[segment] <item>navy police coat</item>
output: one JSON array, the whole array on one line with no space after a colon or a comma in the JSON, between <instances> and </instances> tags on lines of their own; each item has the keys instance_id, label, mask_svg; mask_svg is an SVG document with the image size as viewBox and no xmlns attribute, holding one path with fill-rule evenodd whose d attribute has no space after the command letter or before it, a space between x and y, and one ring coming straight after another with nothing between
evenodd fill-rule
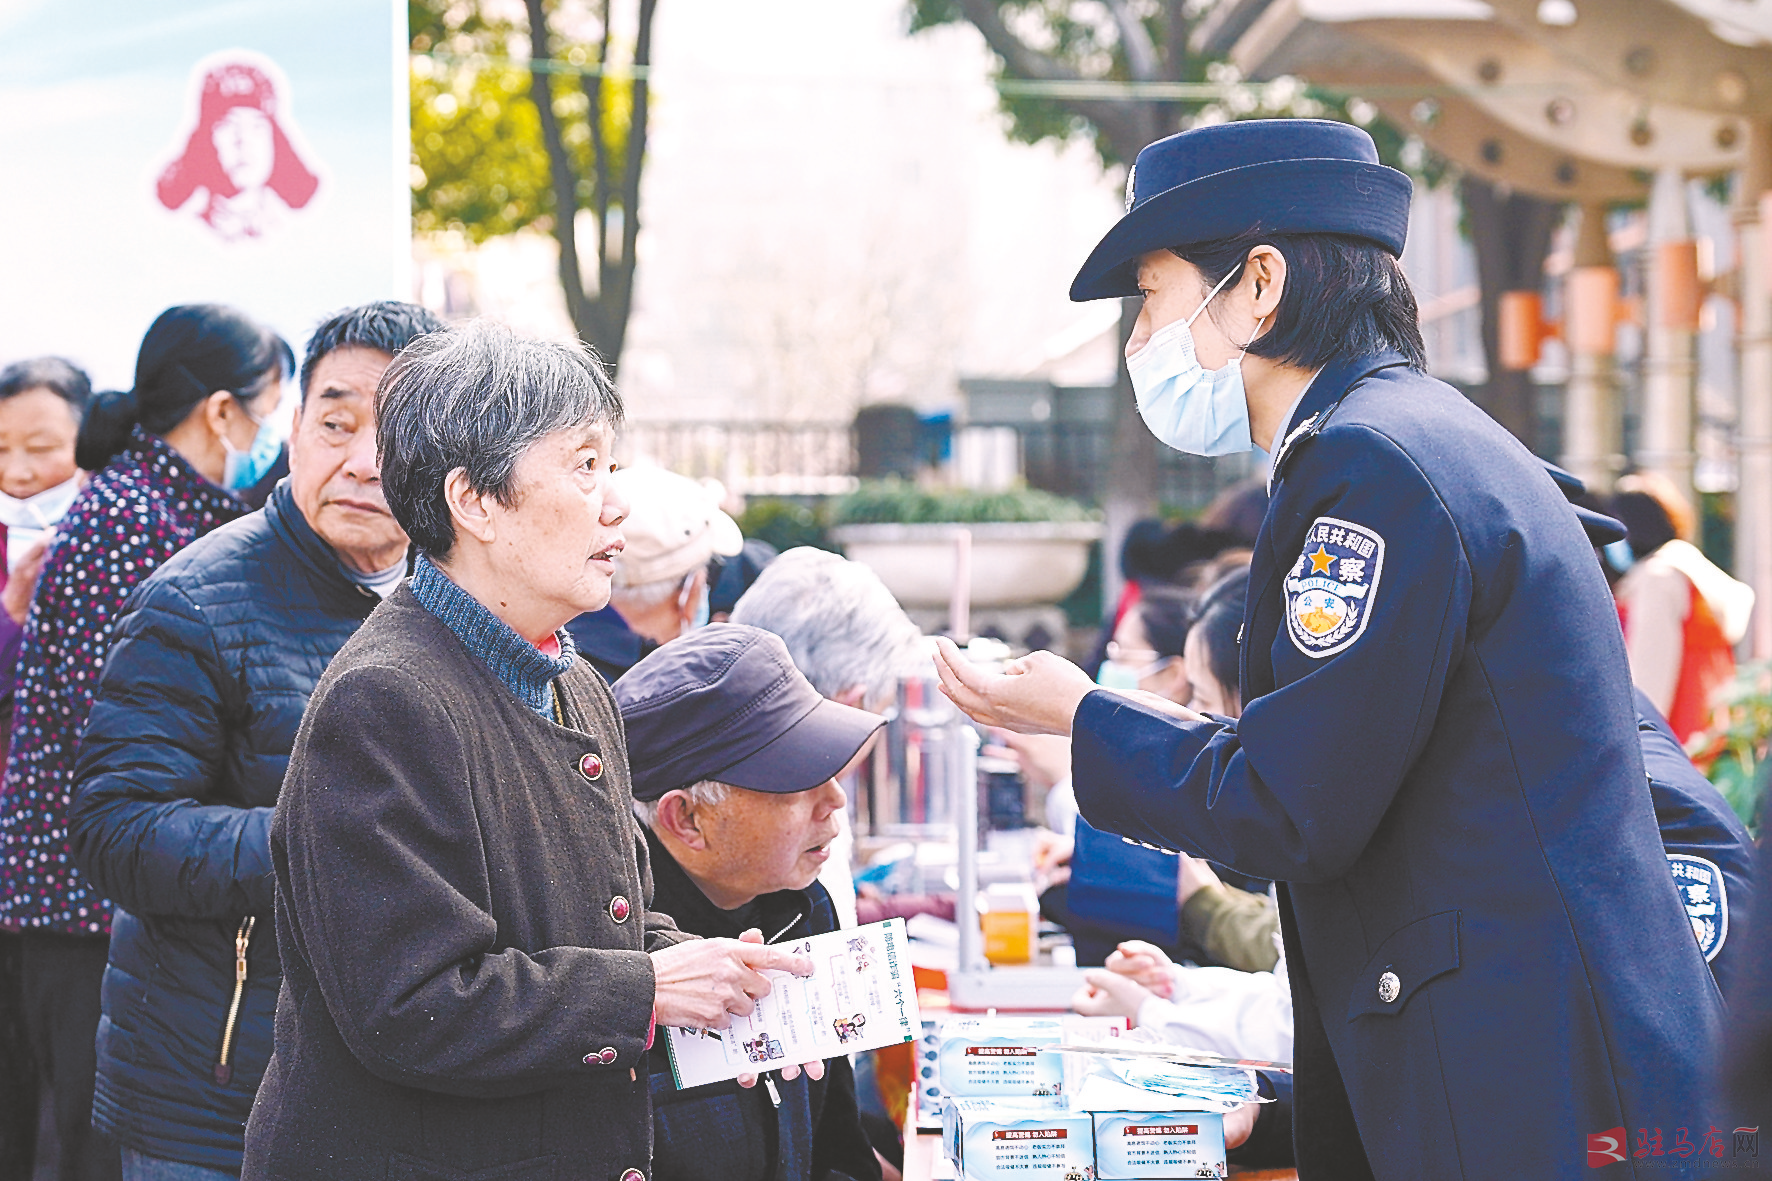
<instances>
[{"instance_id":1,"label":"navy police coat","mask_svg":"<svg viewBox=\"0 0 1772 1181\"><path fill-rule=\"evenodd\" d=\"M1753 903L1754 853L1752 839L1719 790L1695 768L1669 726L1646 695L1636 689L1639 735L1652 799L1675 886L1691 922L1698 945L1709 963L1720 990L1729 998L1735 978L1746 969L1742 938L1730 939L1731 927Z\"/></svg>"},{"instance_id":2,"label":"navy police coat","mask_svg":"<svg viewBox=\"0 0 1772 1181\"><path fill-rule=\"evenodd\" d=\"M1287 426L1251 571L1242 653L1246 713L1237 721L1182 722L1105 691L1089 693L1074 716L1074 779L1081 812L1096 827L1189 852L1277 882L1294 998L1296 1054L1295 1131L1301 1179L1594 1178L1636 1176L1629 1144L1614 1154L1607 1144L1643 1126L1705 1134L1711 1057L1719 1035L1722 1003L1669 872L1645 771L1622 637L1607 587L1576 516L1537 459L1461 394L1390 355L1333 362L1318 375ZM1664 1154L1651 1175L1677 1177L1706 1164Z\"/></svg>"}]
</instances>

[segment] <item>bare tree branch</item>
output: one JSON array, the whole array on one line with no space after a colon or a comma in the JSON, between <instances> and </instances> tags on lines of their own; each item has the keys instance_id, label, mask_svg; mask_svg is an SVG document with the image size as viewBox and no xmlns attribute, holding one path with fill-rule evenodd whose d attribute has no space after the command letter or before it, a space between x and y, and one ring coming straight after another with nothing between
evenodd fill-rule
<instances>
[{"instance_id":1,"label":"bare tree branch","mask_svg":"<svg viewBox=\"0 0 1772 1181\"><path fill-rule=\"evenodd\" d=\"M1164 0L1165 22L1164 76L1167 81L1185 81L1190 50L1188 41L1192 31L1192 23L1186 15L1188 0Z\"/></svg>"},{"instance_id":2,"label":"bare tree branch","mask_svg":"<svg viewBox=\"0 0 1772 1181\"><path fill-rule=\"evenodd\" d=\"M1115 24L1131 77L1138 81L1153 81L1159 78L1159 64L1157 50L1140 18L1130 10L1126 0L1104 0Z\"/></svg>"},{"instance_id":3,"label":"bare tree branch","mask_svg":"<svg viewBox=\"0 0 1772 1181\"><path fill-rule=\"evenodd\" d=\"M1030 81L1081 81L1083 76L1061 61L1030 47L1012 32L1002 20L996 0L958 0L963 14L984 37L988 46L1000 57L1011 76ZM1064 103L1067 107L1096 126L1124 159L1130 160L1143 145L1155 137L1146 133L1150 124L1143 110L1148 104L1109 100L1075 100Z\"/></svg>"},{"instance_id":4,"label":"bare tree branch","mask_svg":"<svg viewBox=\"0 0 1772 1181\"><path fill-rule=\"evenodd\" d=\"M1082 81L1082 75L1055 58L1033 49L1010 31L1002 19L997 0L958 0L962 13L983 35L988 45L1005 63L1011 73L1021 79L1047 81Z\"/></svg>"},{"instance_id":5,"label":"bare tree branch","mask_svg":"<svg viewBox=\"0 0 1772 1181\"><path fill-rule=\"evenodd\" d=\"M581 74L581 85L588 101L587 118L592 147L594 174L594 210L598 236L597 253L601 291L602 270L607 264L608 221L610 184L609 151L604 128L604 78L601 71L607 68L611 33L609 0L601 0L601 29L597 62L600 68L598 74Z\"/></svg>"},{"instance_id":6,"label":"bare tree branch","mask_svg":"<svg viewBox=\"0 0 1772 1181\"><path fill-rule=\"evenodd\" d=\"M552 103L551 74L543 70L531 70L531 95L538 112L545 147L548 155L555 206L553 232L559 247L558 271L569 315L576 325L582 325L586 301L578 260L574 219L577 208L577 180ZM550 37L542 0L526 0L530 28L532 61L545 62L551 59Z\"/></svg>"}]
</instances>

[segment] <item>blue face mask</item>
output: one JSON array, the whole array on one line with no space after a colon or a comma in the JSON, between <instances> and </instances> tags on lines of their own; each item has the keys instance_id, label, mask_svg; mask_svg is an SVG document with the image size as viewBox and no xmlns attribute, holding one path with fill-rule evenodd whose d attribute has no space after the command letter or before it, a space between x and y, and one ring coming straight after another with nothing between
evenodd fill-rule
<instances>
[{"instance_id":1,"label":"blue face mask","mask_svg":"<svg viewBox=\"0 0 1772 1181\"><path fill-rule=\"evenodd\" d=\"M238 492L252 488L271 470L282 450L286 438L282 415L274 411L262 420L256 420L258 428L251 446L244 450L237 449L225 434L220 437L225 453L223 486L229 490ZM252 418L250 412L246 411L248 418ZM243 400L240 407L245 410Z\"/></svg>"},{"instance_id":2,"label":"blue face mask","mask_svg":"<svg viewBox=\"0 0 1772 1181\"><path fill-rule=\"evenodd\" d=\"M1139 686L1139 671L1131 665L1110 659L1103 661L1099 667L1096 682L1100 687L1115 691L1128 692L1136 691Z\"/></svg>"},{"instance_id":3,"label":"blue face mask","mask_svg":"<svg viewBox=\"0 0 1772 1181\"><path fill-rule=\"evenodd\" d=\"M1231 271L1215 286L1192 316L1159 328L1142 348L1126 360L1140 415L1157 439L1180 451L1205 457L1250 451L1253 447L1241 370L1241 354L1217 370L1206 372L1196 358L1191 325L1238 270ZM1262 322L1258 321L1250 337L1251 343Z\"/></svg>"}]
</instances>

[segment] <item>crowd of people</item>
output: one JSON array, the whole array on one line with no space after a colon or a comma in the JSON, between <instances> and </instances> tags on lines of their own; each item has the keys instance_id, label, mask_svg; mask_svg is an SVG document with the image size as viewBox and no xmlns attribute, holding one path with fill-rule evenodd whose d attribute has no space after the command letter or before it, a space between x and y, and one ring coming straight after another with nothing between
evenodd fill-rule
<instances>
[{"instance_id":1,"label":"crowd of people","mask_svg":"<svg viewBox=\"0 0 1772 1181\"><path fill-rule=\"evenodd\" d=\"M704 485L657 468L610 469L621 401L588 355L479 324L451 329L420 307L388 302L345 310L314 329L302 356L235 308L170 308L146 334L132 391L96 394L70 362L40 357L0 371L0 514L7 556L0 661L14 685L0 813L3 1175L31 1176L40 1104L51 1111L61 1177L157 1180L359 1175L398 1161L469 1166L592 1152L652 1177L870 1177L894 1175L900 1151L843 1058L766 1078L678 1091L655 1025L713 1023L757 993L759 968L798 966L759 940L813 934L898 911L854 889L845 776L861 762L901 676L928 660L924 639L872 572L833 553L748 542ZM1067 738L1001 731L1051 828L1038 847L1043 912L1070 932L1087 976L1076 1011L1120 1015L1175 1042L1259 1061L1293 1057L1292 997L1273 883L1098 829L1077 814ZM1587 508L1595 559L1614 583L1641 698L1643 748L1668 855L1718 866L1729 906L1744 906L1752 878L1746 834L1678 745L1700 731L1745 614L1744 591L1691 545L1692 516L1667 482L1643 474ZM1099 685L1234 721L1243 710L1239 641L1266 485L1231 488L1196 521L1137 525L1120 555L1127 588L1085 667ZM1242 1162L1292 1161L1286 1076L1271 1076L1277 1099L1237 1137ZM1734 968L1725 915L1707 955L1721 986ZM587 1123L549 1117L579 1102L603 1114ZM285 380L300 384L291 419L278 416ZM488 388L512 392L487 414Z\"/></svg>"},{"instance_id":2,"label":"crowd of people","mask_svg":"<svg viewBox=\"0 0 1772 1181\"><path fill-rule=\"evenodd\" d=\"M0 371L0 511L8 557L0 651L16 704L1 802L0 1176L32 1177L40 1111L49 1112L60 1177L178 1181L241 1176L453 1176L502 1163L589 1156L633 1177L757 1176L878 1178L896 1151L891 1129L866 1129L847 1059L679 1092L656 1026L716 1027L768 989L762 971L806 966L764 942L855 923L844 776L872 741L899 675L927 656L920 634L872 573L829 552L748 545L708 487L660 469L613 469L621 401L591 354L476 324L450 329L421 307L389 301L345 310L315 328L302 356L239 310L211 304L168 309L147 332L131 391L94 394L76 366L48 357Z\"/></svg>"},{"instance_id":3,"label":"crowd of people","mask_svg":"<svg viewBox=\"0 0 1772 1181\"><path fill-rule=\"evenodd\" d=\"M385 301L341 311L314 328L302 351L230 306L174 306L147 330L130 390L95 393L74 364L44 357L0 369L0 672L11 686L0 794L0 1178L31 1176L39 1112L49 1112L60 1176L71 1181L548 1178L888 1181L902 1148L859 1069L841 1057L679 1089L659 1028L718 1029L808 962L778 944L903 910L853 883L848 793L902 677L928 668L932 651L875 574L835 554L748 542L708 487L669 472L614 464L623 401L590 351ZM1051 827L1036 846L1042 910L1071 933L1086 979L1072 1006L1236 1058L1296 1062L1225 1122L1233 1159L1358 1177L1494 1176L1506 1152L1466 1133L1503 1117L1545 1175L1575 1175L1582 1135L1708 1101L1724 998L1765 983L1736 929L1753 892L1753 850L1743 824L1694 764L1752 596L1699 552L1692 510L1666 479L1638 472L1603 502L1539 462L1461 397L1428 378L1399 253L1409 190L1354 127L1254 121L1188 131L1141 154L1126 217L1079 274L1076 298L1144 295L1128 358L1141 414L1171 446L1211 455L1269 442L1268 478L1228 492L1196 522L1136 528L1121 556L1128 589L1084 666L1036 652L993 672L944 643L933 654L944 691L1016 758Z\"/></svg>"}]
</instances>

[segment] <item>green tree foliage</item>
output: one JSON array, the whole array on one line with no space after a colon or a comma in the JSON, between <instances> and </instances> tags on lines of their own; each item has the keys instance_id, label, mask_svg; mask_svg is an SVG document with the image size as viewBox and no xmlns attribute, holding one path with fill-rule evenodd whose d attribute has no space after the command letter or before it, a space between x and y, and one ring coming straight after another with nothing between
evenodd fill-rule
<instances>
[{"instance_id":1,"label":"green tree foliage","mask_svg":"<svg viewBox=\"0 0 1772 1181\"><path fill-rule=\"evenodd\" d=\"M1384 161L1436 184L1445 165L1352 94L1326 92L1288 78L1260 84L1244 83L1231 65L1187 51L1198 5L1182 0L1105 0L1096 4L1073 0L907 0L912 32L952 23L973 23L999 58L994 75L1011 138L1030 143L1090 136L1104 165L1126 165L1146 143L1180 129L1190 116L1206 120L1284 117L1321 118L1360 124L1372 134ZM1142 98L1135 86L1113 97L1074 85L1091 82L1195 84L1195 98Z\"/></svg>"},{"instance_id":2,"label":"green tree foliage","mask_svg":"<svg viewBox=\"0 0 1772 1181\"><path fill-rule=\"evenodd\" d=\"M516 231L552 214L552 197L536 112L528 97L529 73L506 65L438 64L435 58L417 57L413 59L411 82L414 226L419 232L460 231L476 243Z\"/></svg>"},{"instance_id":3,"label":"green tree foliage","mask_svg":"<svg viewBox=\"0 0 1772 1181\"><path fill-rule=\"evenodd\" d=\"M631 300L640 172L646 132L646 80L655 0L639 0L639 30L630 65L602 72L611 59L609 0L585 0L573 9L564 1L527 0L523 22L488 14L476 0L408 0L411 47L412 188L414 227L421 232L457 230L477 243L531 226L551 232L561 248L560 280L568 312L579 332L613 367L620 358ZM594 277L580 274L576 216L581 210L592 214Z\"/></svg>"},{"instance_id":4,"label":"green tree foliage","mask_svg":"<svg viewBox=\"0 0 1772 1181\"><path fill-rule=\"evenodd\" d=\"M1144 144L1180 129L1182 118L1204 104L1199 100L1151 100L1139 98L1063 97L1022 88L1021 83L1072 84L1087 81L1154 82L1205 82L1205 61L1188 52L1186 42L1193 23L1188 0L1107 0L1099 4L1060 0L908 0L912 32L950 23L967 22L977 28L998 58L996 80L1013 137L1028 142L1090 134L1104 163L1128 163Z\"/></svg>"}]
</instances>

